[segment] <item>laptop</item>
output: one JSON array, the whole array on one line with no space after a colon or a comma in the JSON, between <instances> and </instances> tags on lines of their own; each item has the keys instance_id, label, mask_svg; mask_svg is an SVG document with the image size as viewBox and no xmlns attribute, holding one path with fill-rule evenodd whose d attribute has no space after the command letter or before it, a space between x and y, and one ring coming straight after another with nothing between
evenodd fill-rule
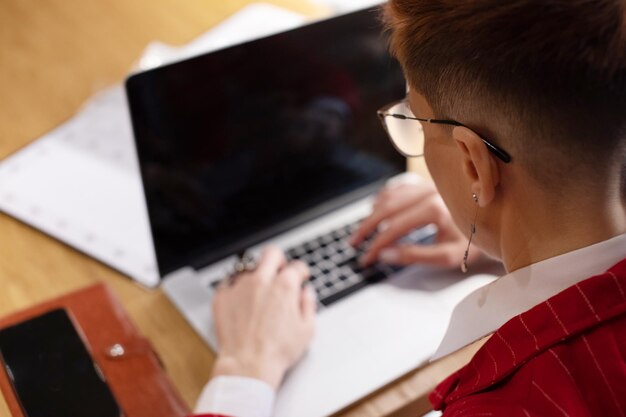
<instances>
[{"instance_id":1,"label":"laptop","mask_svg":"<svg viewBox=\"0 0 626 417\"><path fill-rule=\"evenodd\" d=\"M246 255L256 256L268 242L283 248L288 258L308 262L318 299L318 318L316 336L307 354L288 375L277 396L275 416L319 417L332 414L426 362L442 337L453 306L464 295L491 279L487 275L465 280L459 273L422 267L400 268L379 263L364 269L357 261L368 244L353 249L346 240L370 212L373 196L386 182L403 178L407 161L394 150L377 118L376 109L405 95L405 80L398 64L389 56L376 7L305 25L293 30L227 48L134 75L127 80L126 87L143 184L163 291L213 350L219 349L212 327L210 303L217 284L228 275L237 259ZM429 226L410 233L404 241L427 244L437 231Z\"/></svg>"}]
</instances>

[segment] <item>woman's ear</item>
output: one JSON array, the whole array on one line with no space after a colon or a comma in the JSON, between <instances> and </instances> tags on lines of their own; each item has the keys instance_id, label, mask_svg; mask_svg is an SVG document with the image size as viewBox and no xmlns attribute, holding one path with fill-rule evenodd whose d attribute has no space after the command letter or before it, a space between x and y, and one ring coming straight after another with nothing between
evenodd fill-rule
<instances>
[{"instance_id":1,"label":"woman's ear","mask_svg":"<svg viewBox=\"0 0 626 417\"><path fill-rule=\"evenodd\" d=\"M452 135L456 144L462 152L462 158L463 170L471 187L471 192L475 193L479 198L478 205L483 206L490 204L495 197L496 188L500 180L500 176L499 167L495 156L490 152L480 136L469 128L463 126L459 126L454 128Z\"/></svg>"}]
</instances>

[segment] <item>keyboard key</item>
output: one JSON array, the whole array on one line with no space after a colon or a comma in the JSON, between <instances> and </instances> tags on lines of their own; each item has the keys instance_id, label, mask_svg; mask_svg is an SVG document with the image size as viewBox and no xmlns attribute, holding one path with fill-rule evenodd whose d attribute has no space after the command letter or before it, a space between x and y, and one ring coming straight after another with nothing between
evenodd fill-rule
<instances>
[{"instance_id":1,"label":"keyboard key","mask_svg":"<svg viewBox=\"0 0 626 417\"><path fill-rule=\"evenodd\" d=\"M332 232L331 235L336 241L341 240L347 237L348 237L348 232L346 229L342 228L340 229L338 229Z\"/></svg>"},{"instance_id":2,"label":"keyboard key","mask_svg":"<svg viewBox=\"0 0 626 417\"><path fill-rule=\"evenodd\" d=\"M346 258L340 254L336 253L330 257L330 261L338 265Z\"/></svg>"},{"instance_id":3,"label":"keyboard key","mask_svg":"<svg viewBox=\"0 0 626 417\"><path fill-rule=\"evenodd\" d=\"M332 296L332 291L328 288L324 287L318 291L318 300L319 298L321 304L325 306L329 305L323 301L327 299L331 296Z\"/></svg>"},{"instance_id":4,"label":"keyboard key","mask_svg":"<svg viewBox=\"0 0 626 417\"><path fill-rule=\"evenodd\" d=\"M321 275L321 270L316 266L311 266L309 269L312 277L316 277L320 275Z\"/></svg>"},{"instance_id":5,"label":"keyboard key","mask_svg":"<svg viewBox=\"0 0 626 417\"><path fill-rule=\"evenodd\" d=\"M360 271L364 268L360 265L356 256L344 256L343 260L339 263L336 265L341 268L343 267L347 267L352 270L356 271Z\"/></svg>"},{"instance_id":6,"label":"keyboard key","mask_svg":"<svg viewBox=\"0 0 626 417\"><path fill-rule=\"evenodd\" d=\"M346 287L336 292L328 294L324 293L320 293L320 301L324 306L328 306L334 302L339 300L344 297L351 294L368 285L368 281L362 281L350 286Z\"/></svg>"},{"instance_id":7,"label":"keyboard key","mask_svg":"<svg viewBox=\"0 0 626 417\"><path fill-rule=\"evenodd\" d=\"M364 281L364 278L359 274L354 273L347 276L347 281L352 284L355 284Z\"/></svg>"},{"instance_id":8,"label":"keyboard key","mask_svg":"<svg viewBox=\"0 0 626 417\"><path fill-rule=\"evenodd\" d=\"M319 240L321 244L323 244L327 245L333 242L334 242L335 239L330 235L323 235Z\"/></svg>"}]
</instances>

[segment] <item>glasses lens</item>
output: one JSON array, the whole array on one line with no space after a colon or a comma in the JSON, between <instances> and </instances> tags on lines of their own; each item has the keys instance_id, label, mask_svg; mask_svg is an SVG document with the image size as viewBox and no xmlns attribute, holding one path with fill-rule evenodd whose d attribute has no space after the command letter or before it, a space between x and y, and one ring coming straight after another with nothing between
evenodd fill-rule
<instances>
[{"instance_id":1,"label":"glasses lens","mask_svg":"<svg viewBox=\"0 0 626 417\"><path fill-rule=\"evenodd\" d=\"M414 117L409 107L404 101L389 108L386 112L384 120L387 131L392 141L398 150L407 156L419 156L423 155L424 141L424 136L421 122L415 120L398 118L391 116L394 114L406 116L410 117Z\"/></svg>"}]
</instances>

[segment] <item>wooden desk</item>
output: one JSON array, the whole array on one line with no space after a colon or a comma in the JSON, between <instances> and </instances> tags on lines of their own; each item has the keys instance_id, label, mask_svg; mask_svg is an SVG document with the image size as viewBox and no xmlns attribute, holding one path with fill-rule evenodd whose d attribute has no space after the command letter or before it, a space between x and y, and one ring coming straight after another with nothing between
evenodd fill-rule
<instances>
[{"instance_id":1,"label":"wooden desk","mask_svg":"<svg viewBox=\"0 0 626 417\"><path fill-rule=\"evenodd\" d=\"M95 92L122 79L149 41L156 39L173 44L186 43L247 4L248 0L211 1L207 0L109 0L105 1L85 0L4 0L0 5L0 160L72 116L82 103ZM187 403L193 405L211 370L213 355L159 290L147 291L104 265L9 217L0 214L0 316L102 280L112 287L144 334L150 338L163 360L169 375ZM436 382L467 360L468 355L461 355L413 373L345 411L342 416L416 415L417 410L427 408L424 396ZM327 13L301 0L267 0L271 3L313 16ZM4 400L0 400L0 416L9 416Z\"/></svg>"}]
</instances>

